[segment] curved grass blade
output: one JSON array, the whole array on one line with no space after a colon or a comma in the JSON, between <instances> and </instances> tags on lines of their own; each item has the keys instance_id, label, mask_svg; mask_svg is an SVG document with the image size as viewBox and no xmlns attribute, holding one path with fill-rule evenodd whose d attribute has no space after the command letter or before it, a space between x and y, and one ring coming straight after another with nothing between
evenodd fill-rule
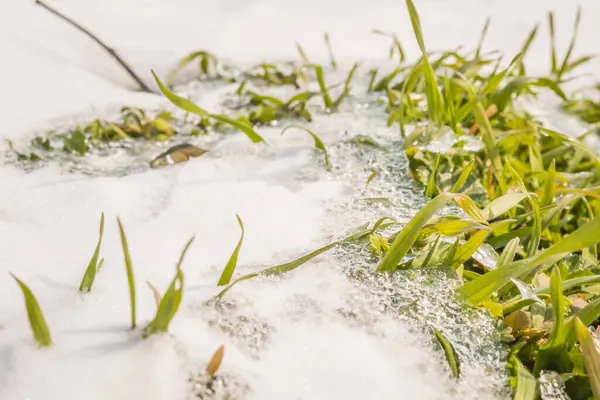
<instances>
[{"instance_id":1,"label":"curved grass blade","mask_svg":"<svg viewBox=\"0 0 600 400\"><path fill-rule=\"evenodd\" d=\"M215 120L231 125L241 131L254 143L265 142L263 138L259 134L255 132L251 126L238 121L224 115L212 114L198 106L191 101L182 97L178 96L165 87L165 86L152 70L152 73L158 86L167 99L176 106L187 112L195 114L201 117L209 117Z\"/></svg>"},{"instance_id":2,"label":"curved grass blade","mask_svg":"<svg viewBox=\"0 0 600 400\"><path fill-rule=\"evenodd\" d=\"M130 298L131 312L131 329L135 329L136 325L136 295L134 277L132 264L128 246L127 240L123 226L120 220L121 219L117 219L124 256L124 260L126 268Z\"/></svg>"},{"instance_id":3,"label":"curved grass blade","mask_svg":"<svg viewBox=\"0 0 600 400\"><path fill-rule=\"evenodd\" d=\"M394 270L408 252L420 234L423 227L433 215L443 208L450 201L450 196L446 194L440 194L425 205L409 222L400 232L396 237L389 250L376 270L381 271L389 271Z\"/></svg>"},{"instance_id":4,"label":"curved grass blade","mask_svg":"<svg viewBox=\"0 0 600 400\"><path fill-rule=\"evenodd\" d=\"M441 345L444 350L450 369L452 373L455 378L459 378L460 372L460 361L456 352L450 341L439 331L435 328L433 328L436 337L438 341Z\"/></svg>"},{"instance_id":5,"label":"curved grass blade","mask_svg":"<svg viewBox=\"0 0 600 400\"><path fill-rule=\"evenodd\" d=\"M513 357L513 362L516 368L516 386L514 395L513 400L534 400L538 398L538 383L534 376L530 373L524 365L515 357Z\"/></svg>"},{"instance_id":6,"label":"curved grass blade","mask_svg":"<svg viewBox=\"0 0 600 400\"><path fill-rule=\"evenodd\" d=\"M329 244L288 263L282 264L264 269L257 273L248 274L236 279L215 296L215 301L220 301L222 298L232 287L240 282L262 276L273 276L282 274L293 270L297 268L323 253L338 245L366 236L372 233L372 229L364 229L357 233L349 236L343 239ZM380 218L381 224L388 217Z\"/></svg>"},{"instance_id":7,"label":"curved grass blade","mask_svg":"<svg viewBox=\"0 0 600 400\"><path fill-rule=\"evenodd\" d=\"M40 347L46 347L52 344L51 336L41 309L34 295L27 285L13 274L10 273L19 286L24 296L26 308L31 329L35 340Z\"/></svg>"},{"instance_id":8,"label":"curved grass blade","mask_svg":"<svg viewBox=\"0 0 600 400\"><path fill-rule=\"evenodd\" d=\"M520 238L516 237L516 238L511 239L505 247L500 255L496 264L497 268L502 266L513 262L515 255L520 243Z\"/></svg>"},{"instance_id":9,"label":"curved grass blade","mask_svg":"<svg viewBox=\"0 0 600 400\"><path fill-rule=\"evenodd\" d=\"M592 336L585 325L577 317L575 320L575 327L582 351L586 369L586 372L589 378L591 388L595 399L600 398L600 354L599 354Z\"/></svg>"},{"instance_id":10,"label":"curved grass blade","mask_svg":"<svg viewBox=\"0 0 600 400\"><path fill-rule=\"evenodd\" d=\"M474 161L470 161L467 165L463 167L463 171L461 173L459 177L453 186L450 191L453 193L457 193L461 190L473 169L474 167Z\"/></svg>"},{"instance_id":11,"label":"curved grass blade","mask_svg":"<svg viewBox=\"0 0 600 400\"><path fill-rule=\"evenodd\" d=\"M377 171L373 171L369 176L365 184L365 190L371 182L375 179L377 175Z\"/></svg>"},{"instance_id":12,"label":"curved grass blade","mask_svg":"<svg viewBox=\"0 0 600 400\"><path fill-rule=\"evenodd\" d=\"M329 170L331 166L328 153L324 144L320 138L313 132L308 129L298 125L291 125L283 129L281 133L282 135L288 130L292 128L300 129L308 133L313 139L315 147L320 150L324 152L324 156L326 165Z\"/></svg>"},{"instance_id":13,"label":"curved grass blade","mask_svg":"<svg viewBox=\"0 0 600 400\"><path fill-rule=\"evenodd\" d=\"M238 243L225 267L218 282L217 286L223 286L229 284L236 268L239 254L243 242L244 236L244 228L243 223L240 217L236 214L237 219L241 230L241 236Z\"/></svg>"},{"instance_id":14,"label":"curved grass blade","mask_svg":"<svg viewBox=\"0 0 600 400\"><path fill-rule=\"evenodd\" d=\"M187 242L181 254L178 262L176 266L176 274L166 292L162 298L156 313L155 318L145 327L143 336L147 337L154 334L167 332L170 323L178 310L182 297L184 281L184 276L181 268L185 255L193 241L195 237L191 237Z\"/></svg>"},{"instance_id":15,"label":"curved grass blade","mask_svg":"<svg viewBox=\"0 0 600 400\"><path fill-rule=\"evenodd\" d=\"M89 292L91 289L94 282L97 271L99 270L101 266L98 262L99 254L101 247L103 235L104 227L104 212L101 213L100 230L99 239L97 245L80 284L79 291L83 293L84 292Z\"/></svg>"},{"instance_id":16,"label":"curved grass blade","mask_svg":"<svg viewBox=\"0 0 600 400\"><path fill-rule=\"evenodd\" d=\"M355 63L348 74L344 84L343 91L333 103L332 106L333 109L337 108L350 93L351 90L350 85L352 81L353 77L355 73L358 68L359 64Z\"/></svg>"},{"instance_id":17,"label":"curved grass blade","mask_svg":"<svg viewBox=\"0 0 600 400\"><path fill-rule=\"evenodd\" d=\"M480 230L471 236L468 241L461 245L458 249L455 257L452 263L452 267L456 268L467 261L479 248L482 245L489 233L489 230Z\"/></svg>"},{"instance_id":18,"label":"curved grass blade","mask_svg":"<svg viewBox=\"0 0 600 400\"><path fill-rule=\"evenodd\" d=\"M431 260L436 251L440 241L441 236L439 235L438 235L433 245L430 249L425 259L422 264L421 268L425 269L426 268L428 267Z\"/></svg>"}]
</instances>

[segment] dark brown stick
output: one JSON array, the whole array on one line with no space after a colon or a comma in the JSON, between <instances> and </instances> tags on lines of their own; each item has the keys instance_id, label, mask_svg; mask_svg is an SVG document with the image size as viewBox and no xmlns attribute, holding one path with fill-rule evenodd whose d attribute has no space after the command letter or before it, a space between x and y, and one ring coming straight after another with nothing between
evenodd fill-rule
<instances>
[{"instance_id":1,"label":"dark brown stick","mask_svg":"<svg viewBox=\"0 0 600 400\"><path fill-rule=\"evenodd\" d=\"M95 42L109 53L122 67L128 74L138 85L140 90L144 92L154 93L116 52L116 51L105 44L96 36L79 24L48 5L40 0L36 0L34 4L40 5L48 11L70 24L89 37Z\"/></svg>"}]
</instances>

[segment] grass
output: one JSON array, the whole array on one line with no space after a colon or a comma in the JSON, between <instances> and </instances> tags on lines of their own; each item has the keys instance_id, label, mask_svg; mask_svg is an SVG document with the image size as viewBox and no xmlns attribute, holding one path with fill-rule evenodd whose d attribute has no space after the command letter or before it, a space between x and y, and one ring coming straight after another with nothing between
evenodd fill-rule
<instances>
[{"instance_id":1,"label":"grass","mask_svg":"<svg viewBox=\"0 0 600 400\"><path fill-rule=\"evenodd\" d=\"M570 98L563 90L563 84L577 77L573 74L593 56L573 57L582 11L578 11L570 44L561 58L556 50L554 14L548 14L551 55L549 76L529 76L524 59L541 30L537 25L524 39L522 47L506 66L499 55L484 52L483 44L491 20L486 20L475 51L428 52L418 12L412 0L405 1L420 52L418 60L409 65L402 45L395 35L380 31L375 32L391 39L389 58L399 62L391 72L381 77L378 70L367 71L368 91L380 93L387 124L398 127L404 143L410 176L421 185L427 202L408 223L402 225L386 218L288 262L237 277L235 272L244 236L243 221L237 216L242 234L218 281L221 290L212 300L219 302L235 286L250 279L283 275L340 246L357 241L369 249L378 263L377 272L391 275L402 269L451 268L459 279L456 295L467 306L487 310L496 319L508 349L508 366L515 399L537 399L540 392L538 380L542 371L555 371L564 383L566 392L575 400L600 396L600 359L589 329L598 327L600 314L598 245L600 238L600 160L582 137L575 138L550 130L518 106L518 99L545 91L554 93L561 102L563 109L597 128L600 121L599 103L595 100ZM292 63L290 68L264 63L234 77L226 72L232 70L211 53L199 50L185 57L171 75L198 60L200 79L240 83L234 97L246 102L237 116L215 114L176 94L155 75L155 81L166 98L182 110L199 117L198 127L207 131L225 127L243 132L254 143L265 142L257 128L283 121L292 121L281 133L295 127L308 133L330 169L329 153L320 137L309 126L317 102L325 114L336 112L351 97L351 84L360 70L355 63L342 83L330 86L325 82L326 68L310 61L299 44L300 64ZM167 113L149 119L141 109L123 108L120 121L96 121L58 136L59 140L37 137L30 144L42 155L58 146L61 150L84 156L99 143L139 140L168 140L179 133ZM166 332L182 301L184 277L180 266L193 238L185 246L168 289L162 297L153 289L158 304L156 314L143 331L144 336ZM17 279L24 294L34 336L39 343L51 343L41 311L30 290ZM128 245L122 225L119 221L131 302L131 329L136 328L135 284ZM450 341L436 328L432 333L443 349L452 375L460 380L460 360ZM80 291L89 291L102 261L98 263L104 220L102 215L99 241L81 284ZM261 92L260 86L294 86L299 92L284 100ZM498 256L494 265L484 265L473 257L481 247ZM215 376L224 355L222 346L214 355L207 368L207 375ZM348 141L385 152L386 148L365 135ZM449 133L453 139L445 151L431 151L427 145L440 142ZM324 36L332 69L339 68L328 35ZM42 157L35 153L16 153L21 160L32 161ZM300 87L307 81L319 87L318 93ZM378 176L377 171L370 171L365 187ZM459 206L451 212L440 215L450 204ZM331 93L341 85L341 93L335 96ZM306 127L294 124L299 120L307 123Z\"/></svg>"},{"instance_id":2,"label":"grass","mask_svg":"<svg viewBox=\"0 0 600 400\"><path fill-rule=\"evenodd\" d=\"M97 245L80 284L79 291L83 293L83 292L90 292L95 279L96 274L100 269L103 263L103 259L98 261L102 240L104 229L104 213L101 214L100 228L100 232L98 241Z\"/></svg>"},{"instance_id":3,"label":"grass","mask_svg":"<svg viewBox=\"0 0 600 400\"><path fill-rule=\"evenodd\" d=\"M37 300L32 292L27 285L13 274L10 274L19 286L23 294L27 313L32 333L35 340L40 347L49 347L52 343L52 339L47 325L41 309Z\"/></svg>"}]
</instances>

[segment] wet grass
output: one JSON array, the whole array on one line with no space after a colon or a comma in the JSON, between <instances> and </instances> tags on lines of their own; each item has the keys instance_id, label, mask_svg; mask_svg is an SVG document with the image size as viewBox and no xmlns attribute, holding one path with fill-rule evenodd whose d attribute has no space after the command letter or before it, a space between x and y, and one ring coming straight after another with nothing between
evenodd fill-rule
<instances>
[{"instance_id":1,"label":"wet grass","mask_svg":"<svg viewBox=\"0 0 600 400\"><path fill-rule=\"evenodd\" d=\"M537 25L524 40L521 50L504 66L501 54L483 52L483 43L491 20L486 20L476 49L470 53L459 50L437 53L428 51L416 7L411 0L405 0L420 53L419 60L409 65L400 40L393 34L376 31L392 40L389 59L399 59L396 68L382 77L377 69L367 72L368 92L379 93L388 119L381 123L398 127L408 162L409 175L421 186L428 203L406 224L384 217L295 260L236 277L235 271L245 231L240 217L241 236L217 284L224 287L208 304L219 303L234 286L251 279L286 274L328 251L357 243L366 246L377 260L376 276L386 277L406 271L443 269L452 271L460 283L454 294L464 305L487 312L495 321L509 350L507 356L514 399L526 400L540 398L539 378L548 371L557 373L571 399L583 400L600 395L600 357L596 349L600 313L598 244L600 240L600 160L582 138L574 138L547 128L519 106L517 100L551 91L561 100L563 109L592 125L600 123L599 103L593 100L569 98L563 89L564 83L574 79L577 69L592 59L592 55L572 58L582 11L577 12L571 43L561 61L554 45L556 28L552 12L548 16L551 47L551 64L548 76L528 76L523 59L539 32ZM254 145L265 141L259 131L280 121L311 122L313 113L332 114L353 97L351 83L360 69L355 63L342 83L327 85L324 67L310 62L303 48L298 45L301 60L289 69L266 63L244 72L224 64L213 54L199 50L183 58L170 77L170 83L182 69L197 62L202 81L224 81L239 84L234 94L243 104L236 115L212 113L176 93L155 75L156 82L167 99L182 110L198 117L196 128L204 132L242 131ZM30 145L39 152L15 153L23 161L34 162L55 149L82 156L99 144L136 140L163 141L180 134L167 113L149 119L142 110L124 108L120 122L95 120L88 126L47 138L36 137ZM166 332L182 301L184 276L180 266L191 239L182 252L174 277L164 295L157 295L158 311L142 335ZM51 343L40 309L30 291L19 281L25 296L34 336L39 343ZM446 355L450 372L460 380L460 359L451 342L436 328L433 333ZM131 328L136 328L134 279L125 234L119 222L131 299ZM286 99L260 93L250 85L291 86L300 92ZM102 236L103 216L100 239L79 290L89 292L94 280ZM320 137L307 127L289 124L282 131L296 127L308 133L330 169L329 153ZM209 364L206 375L214 376L223 356L221 348ZM352 141L382 151L387 150L369 137L356 137ZM338 68L328 34L325 38L332 69ZM364 186L377 179L377 171L371 171ZM482 250L493 256L484 262L477 252ZM319 90L299 89L307 81ZM337 98L332 92L342 86Z\"/></svg>"}]
</instances>

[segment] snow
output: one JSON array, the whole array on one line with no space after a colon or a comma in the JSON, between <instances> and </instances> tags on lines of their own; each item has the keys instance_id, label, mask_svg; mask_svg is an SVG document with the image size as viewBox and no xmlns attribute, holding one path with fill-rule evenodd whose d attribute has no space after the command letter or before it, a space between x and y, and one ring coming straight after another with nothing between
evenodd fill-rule
<instances>
[{"instance_id":1,"label":"snow","mask_svg":"<svg viewBox=\"0 0 600 400\"><path fill-rule=\"evenodd\" d=\"M317 119L314 125L333 152L332 162L343 167L332 174L323 173L321 156L310 148L310 138L291 132L281 137L277 129L264 130L270 146L252 145L241 133L211 144L210 153L185 165L115 177L69 173L56 164L28 174L6 164L0 170L0 399L188 399L193 392L187 378L202 371L215 349L225 344L224 374L240 384L240 397L257 399L408 398L502 398L505 383L500 346L489 336L479 343L467 333L492 331L481 318L469 325L467 316L442 307L444 288L440 286L429 298L420 284L356 283L348 278L348 254L328 254L282 278L244 282L232 290L222 311L202 304L216 292L216 281L240 235L235 215L243 218L246 234L239 262L240 273L288 261L328 243L331 238L389 212L408 217L422 203L405 174L384 176L372 191L402 195L408 207L389 209L358 205L374 154L359 157L341 144L343 131L372 134L387 142L396 134L364 114L348 110L336 117ZM381 61L387 54L388 41L369 32L373 28L397 32L411 55L417 53L403 1L256 1L126 0L88 1L56 0L51 4L83 24L116 48L149 83L151 68L163 77L182 55L200 47L239 63L296 57L294 43L300 41L311 59L326 57L321 33L329 30L337 59ZM131 92L131 80L93 42L29 1L1 0L0 43L3 53L0 69L0 138L29 139L33 132L76 117L96 116L122 103L148 107L167 104L160 96ZM544 21L546 10L555 9L561 49L567 46L577 3L558 0L503 1L449 0L416 0L429 49L474 46L486 15L493 17L485 47L515 54L535 22ZM128 328L129 314L128 291L115 217L123 220L132 254L138 298L138 324L141 328L152 318L156 305L145 280L165 291L185 241L194 234L195 240L183 264L186 281L183 304L167 335L144 340ZM425 316L447 328L465 355L463 378L457 383L450 378L441 353L420 330L426 324L401 320L379 309L386 300L390 289L403 299L422 296ZM53 336L54 347L40 351L33 345L21 294L9 271L25 281L39 300ZM96 243L101 210L108 217L101 256L107 259L91 293L81 296L76 290ZM599 2L581 1L584 11L577 54L597 51ZM549 61L546 31L542 28L526 64L535 72L544 73ZM469 345L490 350L485 355L468 354ZM354 312L356 321L340 315L340 308ZM585 67L593 72L598 63Z\"/></svg>"}]
</instances>

